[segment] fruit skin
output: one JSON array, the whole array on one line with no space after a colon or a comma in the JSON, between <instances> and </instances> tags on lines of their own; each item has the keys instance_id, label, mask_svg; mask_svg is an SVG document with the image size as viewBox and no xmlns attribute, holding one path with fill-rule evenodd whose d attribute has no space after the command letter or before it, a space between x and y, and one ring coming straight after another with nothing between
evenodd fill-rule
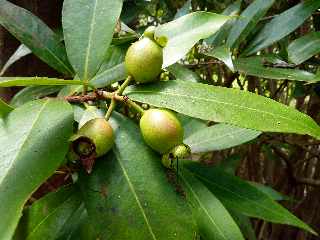
<instances>
[{"instance_id":1,"label":"fruit skin","mask_svg":"<svg viewBox=\"0 0 320 240\"><path fill-rule=\"evenodd\" d=\"M182 143L183 139L184 132L182 127L179 121L176 117L174 113L170 111L161 109L150 109L145 112L140 120L140 129L143 137L146 143L153 149L161 154L167 153L171 150L176 146Z\"/></svg>"},{"instance_id":2,"label":"fruit skin","mask_svg":"<svg viewBox=\"0 0 320 240\"><path fill-rule=\"evenodd\" d=\"M94 147L95 157L99 157L105 154L112 148L114 141L114 137L113 130L109 122L108 122L103 118L97 118L91 120L87 122L80 128L78 132L71 140L75 143L74 150L76 151L82 148L86 145L88 140L92 143Z\"/></svg>"},{"instance_id":3,"label":"fruit skin","mask_svg":"<svg viewBox=\"0 0 320 240\"><path fill-rule=\"evenodd\" d=\"M125 59L125 66L129 74L132 75L136 82L141 83L145 83L155 81L161 72L163 61L163 51L161 47L156 43L148 37L145 37L140 40L132 44L129 48L126 54Z\"/></svg>"}]
</instances>

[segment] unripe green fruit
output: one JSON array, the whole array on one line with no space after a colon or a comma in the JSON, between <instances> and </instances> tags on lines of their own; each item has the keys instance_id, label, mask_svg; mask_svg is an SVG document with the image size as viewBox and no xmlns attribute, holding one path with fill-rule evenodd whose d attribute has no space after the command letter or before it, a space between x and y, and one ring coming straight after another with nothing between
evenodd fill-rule
<instances>
[{"instance_id":1,"label":"unripe green fruit","mask_svg":"<svg viewBox=\"0 0 320 240\"><path fill-rule=\"evenodd\" d=\"M125 59L125 66L129 74L132 75L136 82L141 83L145 83L155 81L158 76L161 72L163 61L163 51L161 47L148 37L145 37L140 40L132 44L129 48L126 54Z\"/></svg>"},{"instance_id":2,"label":"unripe green fruit","mask_svg":"<svg viewBox=\"0 0 320 240\"><path fill-rule=\"evenodd\" d=\"M182 143L184 131L179 121L173 112L167 110L157 109L150 109L145 112L140 120L140 127L142 135L146 143L153 149L158 152L162 154L167 153L176 146Z\"/></svg>"},{"instance_id":3,"label":"unripe green fruit","mask_svg":"<svg viewBox=\"0 0 320 240\"><path fill-rule=\"evenodd\" d=\"M110 124L103 118L98 118L90 120L86 123L79 129L78 133L71 138L71 140L73 143L73 150L78 154L83 157L88 157L95 153L95 157L99 157L107 153L112 147L114 140L113 130Z\"/></svg>"}]
</instances>

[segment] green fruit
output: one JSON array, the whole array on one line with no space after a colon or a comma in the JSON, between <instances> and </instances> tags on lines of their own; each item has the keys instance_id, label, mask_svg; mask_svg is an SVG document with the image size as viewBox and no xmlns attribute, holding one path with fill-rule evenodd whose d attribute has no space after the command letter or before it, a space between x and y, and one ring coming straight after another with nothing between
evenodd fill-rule
<instances>
[{"instance_id":1,"label":"green fruit","mask_svg":"<svg viewBox=\"0 0 320 240\"><path fill-rule=\"evenodd\" d=\"M114 140L113 130L110 124L103 118L97 118L91 120L86 123L79 129L78 133L71 138L71 140L73 143L73 148L74 152L83 157L88 157L94 154L97 158L107 153L112 147Z\"/></svg>"},{"instance_id":2,"label":"green fruit","mask_svg":"<svg viewBox=\"0 0 320 240\"><path fill-rule=\"evenodd\" d=\"M163 52L161 47L148 37L145 37L140 40L132 44L129 48L126 54L125 59L125 66L129 74L132 75L136 82L141 83L145 83L155 81L161 72L163 61Z\"/></svg>"},{"instance_id":3,"label":"green fruit","mask_svg":"<svg viewBox=\"0 0 320 240\"><path fill-rule=\"evenodd\" d=\"M150 38L152 40L154 40L154 36L156 27L154 26L151 26L147 27L143 34L144 36Z\"/></svg>"},{"instance_id":4,"label":"green fruit","mask_svg":"<svg viewBox=\"0 0 320 240\"><path fill-rule=\"evenodd\" d=\"M140 127L142 135L146 143L153 149L158 152L162 154L167 153L176 146L181 144L183 140L183 136L184 132L182 127L179 121L173 112L167 110L157 109L150 109L145 112L140 120Z\"/></svg>"}]
</instances>

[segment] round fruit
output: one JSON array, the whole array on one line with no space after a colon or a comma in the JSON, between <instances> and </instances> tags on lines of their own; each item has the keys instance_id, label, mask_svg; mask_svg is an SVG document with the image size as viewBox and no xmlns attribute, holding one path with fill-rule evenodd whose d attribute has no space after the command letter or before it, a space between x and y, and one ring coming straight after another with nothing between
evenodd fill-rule
<instances>
[{"instance_id":1,"label":"round fruit","mask_svg":"<svg viewBox=\"0 0 320 240\"><path fill-rule=\"evenodd\" d=\"M184 131L179 121L176 117L174 113L170 111L161 109L150 109L145 112L140 120L140 127L142 135L146 143L153 149L158 152L162 154L167 153L176 146L182 143Z\"/></svg>"},{"instance_id":2,"label":"round fruit","mask_svg":"<svg viewBox=\"0 0 320 240\"><path fill-rule=\"evenodd\" d=\"M148 37L145 37L140 40L132 44L129 48L126 54L125 59L125 65L127 70L130 75L132 75L136 82L141 83L145 83L155 81L158 76L161 72L163 61L163 52L161 47L156 43Z\"/></svg>"},{"instance_id":3,"label":"round fruit","mask_svg":"<svg viewBox=\"0 0 320 240\"><path fill-rule=\"evenodd\" d=\"M73 143L73 148L74 152L83 157L88 157L93 155L91 154L95 154L95 157L99 157L107 153L112 147L114 140L113 130L110 124L103 118L98 118L90 120L81 127L76 135L71 138L71 140Z\"/></svg>"}]
</instances>

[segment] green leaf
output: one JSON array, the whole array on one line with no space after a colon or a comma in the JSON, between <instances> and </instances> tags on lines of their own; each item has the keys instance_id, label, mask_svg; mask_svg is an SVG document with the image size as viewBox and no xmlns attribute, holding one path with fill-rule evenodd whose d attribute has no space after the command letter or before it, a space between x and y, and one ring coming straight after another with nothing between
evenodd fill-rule
<instances>
[{"instance_id":1,"label":"green leaf","mask_svg":"<svg viewBox=\"0 0 320 240\"><path fill-rule=\"evenodd\" d=\"M33 192L50 176L54 173L64 159L68 149L68 140L72 132L73 113L70 105L64 101L47 99L30 102L12 111L0 124L0 157L1 161L0 182L0 209L1 221L7 224L0 224L0 239L11 239L25 203Z\"/></svg>"},{"instance_id":2,"label":"green leaf","mask_svg":"<svg viewBox=\"0 0 320 240\"><path fill-rule=\"evenodd\" d=\"M21 86L50 85L56 86L71 85L81 85L83 81L73 80L66 80L54 78L40 77L0 77L0 87L8 87Z\"/></svg>"},{"instance_id":3,"label":"green leaf","mask_svg":"<svg viewBox=\"0 0 320 240\"><path fill-rule=\"evenodd\" d=\"M251 42L243 54L248 55L252 54L271 45L272 44L280 40L294 31L303 24L306 19L311 16L312 13L317 10L320 6L320 0L308 0L310 1L305 1L295 6L280 14L267 23Z\"/></svg>"},{"instance_id":4,"label":"green leaf","mask_svg":"<svg viewBox=\"0 0 320 240\"><path fill-rule=\"evenodd\" d=\"M125 240L134 239L144 240L155 239L193 239L194 231L194 226L189 208L184 198L176 193L174 187L169 184L159 156L144 144L139 129L131 120L114 113L112 123L116 135L114 151L116 156L112 154L97 161L93 172L90 176L81 174L80 179L84 199L89 216L95 223L95 227L101 239L121 239Z\"/></svg>"},{"instance_id":5,"label":"green leaf","mask_svg":"<svg viewBox=\"0 0 320 240\"><path fill-rule=\"evenodd\" d=\"M304 62L313 56L319 53L320 53L320 32L312 32L292 42L288 47L288 55L290 60L297 65L298 65Z\"/></svg>"},{"instance_id":6,"label":"green leaf","mask_svg":"<svg viewBox=\"0 0 320 240\"><path fill-rule=\"evenodd\" d=\"M241 42L245 39L256 26L260 19L264 16L275 1L273 0L256 0L248 6L242 13L235 24L233 26L230 32L227 40L226 45L230 48L238 47Z\"/></svg>"},{"instance_id":7,"label":"green leaf","mask_svg":"<svg viewBox=\"0 0 320 240\"><path fill-rule=\"evenodd\" d=\"M44 23L38 18L28 11L13 4L5 0L0 0L0 24L4 27L14 36L20 41L28 47L33 53L50 66L59 71L67 75L73 75L73 71L68 61L65 49L58 36Z\"/></svg>"},{"instance_id":8,"label":"green leaf","mask_svg":"<svg viewBox=\"0 0 320 240\"><path fill-rule=\"evenodd\" d=\"M4 117L6 115L11 111L14 109L14 108L5 102L0 98L0 118Z\"/></svg>"},{"instance_id":9,"label":"green leaf","mask_svg":"<svg viewBox=\"0 0 320 240\"><path fill-rule=\"evenodd\" d=\"M92 106L87 106L87 108L83 113L79 122L78 128L80 129L85 123L93 119L98 118L103 118L105 116L105 112L103 110L96 108L98 107Z\"/></svg>"},{"instance_id":10,"label":"green leaf","mask_svg":"<svg viewBox=\"0 0 320 240\"><path fill-rule=\"evenodd\" d=\"M120 63L120 64L114 66L96 75L90 82L91 85L97 88L102 88L110 85L116 82L123 80L127 77L127 72L124 63Z\"/></svg>"},{"instance_id":11,"label":"green leaf","mask_svg":"<svg viewBox=\"0 0 320 240\"><path fill-rule=\"evenodd\" d=\"M184 129L184 139L185 139L196 132L202 129L207 127L207 125L205 121L187 116L186 115L178 114L177 116L182 125Z\"/></svg>"},{"instance_id":12,"label":"green leaf","mask_svg":"<svg viewBox=\"0 0 320 240\"><path fill-rule=\"evenodd\" d=\"M10 66L23 57L31 53L32 52L26 45L22 44L17 48L17 49L11 56L7 61L5 64L2 68L0 74L0 76L2 76Z\"/></svg>"},{"instance_id":13,"label":"green leaf","mask_svg":"<svg viewBox=\"0 0 320 240\"><path fill-rule=\"evenodd\" d=\"M194 216L197 222L198 227L200 234L204 239L209 240L220 240L239 239L244 240L244 239L239 228L223 205L204 185L187 170L183 169L180 175L182 181L184 186L185 186L184 190L186 191L187 198L191 203Z\"/></svg>"},{"instance_id":14,"label":"green leaf","mask_svg":"<svg viewBox=\"0 0 320 240\"><path fill-rule=\"evenodd\" d=\"M250 180L248 183L253 186L257 188L259 190L263 192L267 195L272 199L276 201L288 200L290 199L286 196L278 192L272 188L262 184L254 182L250 182Z\"/></svg>"},{"instance_id":15,"label":"green leaf","mask_svg":"<svg viewBox=\"0 0 320 240\"><path fill-rule=\"evenodd\" d=\"M127 49L127 47L117 46L111 45L108 49L106 54L105 54L103 62L97 74L97 75L111 68L124 62Z\"/></svg>"},{"instance_id":16,"label":"green leaf","mask_svg":"<svg viewBox=\"0 0 320 240\"><path fill-rule=\"evenodd\" d=\"M176 63L172 65L168 67L167 66L167 70L171 73L178 79L182 79L188 81L195 82L199 82L200 80L200 78L198 74L184 66L180 64Z\"/></svg>"},{"instance_id":17,"label":"green leaf","mask_svg":"<svg viewBox=\"0 0 320 240\"><path fill-rule=\"evenodd\" d=\"M219 122L229 123L237 126L261 131L282 132L308 134L316 138L320 139L320 128L313 119L291 107L279 103L271 99L260 96L250 92L227 88L206 85L204 84L173 80L144 86L131 86L126 89L125 93L130 99L160 107L168 108L192 117Z\"/></svg>"},{"instance_id":18,"label":"green leaf","mask_svg":"<svg viewBox=\"0 0 320 240\"><path fill-rule=\"evenodd\" d=\"M234 211L229 211L231 215L241 230L246 239L251 240L257 240L254 229L251 222L249 217L245 216L242 214L238 212Z\"/></svg>"},{"instance_id":19,"label":"green leaf","mask_svg":"<svg viewBox=\"0 0 320 240\"><path fill-rule=\"evenodd\" d=\"M24 88L15 95L12 99L10 103L12 106L16 107L20 106L29 101L35 100L55 93L59 91L62 87L63 86L32 86Z\"/></svg>"},{"instance_id":20,"label":"green leaf","mask_svg":"<svg viewBox=\"0 0 320 240\"><path fill-rule=\"evenodd\" d=\"M188 14L192 9L192 7L191 0L187 0L183 6L179 9L178 10L174 17L174 19L177 19Z\"/></svg>"},{"instance_id":21,"label":"green leaf","mask_svg":"<svg viewBox=\"0 0 320 240\"><path fill-rule=\"evenodd\" d=\"M226 124L217 124L203 129L202 129L188 137L184 141L191 149L192 153L203 152L207 152L212 151L221 150L237 146L252 140L258 137L262 133L257 131L248 129L241 128L234 126Z\"/></svg>"},{"instance_id":22,"label":"green leaf","mask_svg":"<svg viewBox=\"0 0 320 240\"><path fill-rule=\"evenodd\" d=\"M81 202L81 198L76 187L69 187L63 188L56 192L49 193L49 194L32 204L32 206L25 210L22 218L20 224L24 231L24 239L29 240L38 240L40 239L55 240L59 234L63 229L65 225L72 224L69 220L72 216L77 210L80 206Z\"/></svg>"},{"instance_id":23,"label":"green leaf","mask_svg":"<svg viewBox=\"0 0 320 240\"><path fill-rule=\"evenodd\" d=\"M204 53L205 55L217 58L218 59L225 63L229 69L233 72L235 71L234 66L232 58L232 54L229 48L224 45L223 45Z\"/></svg>"},{"instance_id":24,"label":"green leaf","mask_svg":"<svg viewBox=\"0 0 320 240\"><path fill-rule=\"evenodd\" d=\"M314 230L292 214L286 209L276 202L272 200L269 196L237 177L225 173L218 168L203 166L196 163L189 162L183 165L188 169L204 183L208 188L226 207L235 211L238 211L247 216L259 218L263 219L267 221L295 226L316 234Z\"/></svg>"},{"instance_id":25,"label":"green leaf","mask_svg":"<svg viewBox=\"0 0 320 240\"><path fill-rule=\"evenodd\" d=\"M267 67L263 64L268 64L268 59L263 56L254 56L256 57L242 58L236 59L234 62L237 71L246 75L255 76L263 78L283 80L301 81L312 82L316 82L320 81L320 77L312 73L306 71L295 69L281 68L271 67Z\"/></svg>"},{"instance_id":26,"label":"green leaf","mask_svg":"<svg viewBox=\"0 0 320 240\"><path fill-rule=\"evenodd\" d=\"M204 39L209 37L217 31L230 17L207 12L194 12L179 18L175 20L165 24L161 25L156 28L155 37L157 41L162 41L163 38L166 38L168 44L163 48L164 54L164 59L163 68L167 67L173 64L185 56L188 52L199 40Z\"/></svg>"},{"instance_id":27,"label":"green leaf","mask_svg":"<svg viewBox=\"0 0 320 240\"><path fill-rule=\"evenodd\" d=\"M81 80L89 80L97 73L112 39L114 30L122 8L122 0L104 1L94 0L90 1L84 0L65 0L63 7L62 20L68 56L72 64Z\"/></svg>"}]
</instances>

